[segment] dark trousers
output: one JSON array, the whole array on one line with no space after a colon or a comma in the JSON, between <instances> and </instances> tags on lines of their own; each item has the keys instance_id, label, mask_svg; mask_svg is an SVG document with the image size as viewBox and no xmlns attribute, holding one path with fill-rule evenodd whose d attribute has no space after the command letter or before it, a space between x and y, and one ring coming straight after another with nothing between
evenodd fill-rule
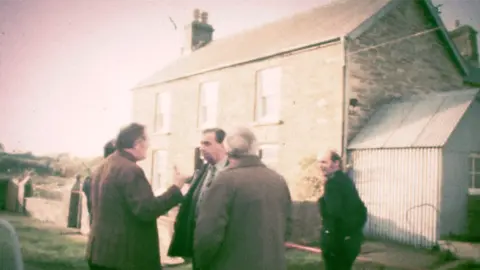
<instances>
[{"instance_id":1,"label":"dark trousers","mask_svg":"<svg viewBox=\"0 0 480 270\"><path fill-rule=\"evenodd\" d=\"M357 257L360 253L362 244L362 236L356 236L343 241L341 244L339 244L334 252L325 249L322 253L322 255L324 262L325 270L351 270L355 261Z\"/></svg>"},{"instance_id":2,"label":"dark trousers","mask_svg":"<svg viewBox=\"0 0 480 270\"><path fill-rule=\"evenodd\" d=\"M194 257L192 257L191 266L192 264L192 270L200 270L200 269L196 263L194 259Z\"/></svg>"},{"instance_id":3,"label":"dark trousers","mask_svg":"<svg viewBox=\"0 0 480 270\"><path fill-rule=\"evenodd\" d=\"M88 265L89 265L89 269L92 270L117 270L114 268L110 268L97 265L93 264L89 262Z\"/></svg>"}]
</instances>

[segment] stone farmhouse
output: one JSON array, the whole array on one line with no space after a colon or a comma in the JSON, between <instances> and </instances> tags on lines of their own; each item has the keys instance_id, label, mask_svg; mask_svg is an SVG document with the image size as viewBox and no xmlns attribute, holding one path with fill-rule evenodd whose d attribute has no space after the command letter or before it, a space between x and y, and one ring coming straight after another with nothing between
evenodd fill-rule
<instances>
[{"instance_id":1,"label":"stone farmhouse","mask_svg":"<svg viewBox=\"0 0 480 270\"><path fill-rule=\"evenodd\" d=\"M169 186L172 165L177 164L183 171L193 172L199 138L202 130L209 127L221 127L227 130L235 126L246 125L253 127L259 139L264 162L284 175L288 180L294 200L302 200L297 183L301 162L316 155L319 149L330 147L338 149L352 166L352 175L362 181L373 163L355 159L369 149L387 149L387 146L366 143L366 138L386 133L370 123L378 111L389 112L388 106L407 100L426 100L422 106L432 99L439 108L443 100L454 100L465 106L452 118L444 117L461 122L466 111L474 115L468 119L480 119L480 110L468 108L478 105L478 93L474 88L480 86L475 30L467 27L451 33L447 31L436 9L430 0L338 0L323 6L218 40L213 38L214 27L208 23L208 13L197 14L192 22L185 27L186 39L182 57L146 79L133 89L133 120L147 125L151 142L151 152L141 164L155 189ZM408 226L403 220L389 216L385 213L395 211L395 202L388 208L374 210L367 230L376 235L408 243L426 245L439 240L441 232L447 233L451 230L460 232L465 220L441 230L440 219L436 214L430 217L428 229ZM370 209L374 209L375 196L385 193L389 186L380 180L378 185L360 189ZM427 194L441 204L441 198L453 195L423 188L419 190L419 204ZM480 133L480 125L472 120L465 128ZM392 165L377 155L375 166L385 167ZM436 144L427 147L444 147L452 131ZM449 210L450 215L465 205L466 200ZM385 219L402 224L395 227L379 221ZM425 162L431 156L419 154L417 162ZM410 192L405 182L399 198ZM415 230L415 234L400 234L399 226L404 231ZM434 106L422 115L437 113ZM423 174L419 169L407 177L416 178L415 174ZM442 185L442 176L431 185ZM404 211L407 206L399 203L398 210ZM461 102L454 98L456 92L463 98ZM471 149L480 152L480 143ZM398 147L412 146L405 142ZM396 121L388 118L382 122ZM470 160L466 154L465 165ZM425 130L419 127L418 132Z\"/></svg>"}]
</instances>

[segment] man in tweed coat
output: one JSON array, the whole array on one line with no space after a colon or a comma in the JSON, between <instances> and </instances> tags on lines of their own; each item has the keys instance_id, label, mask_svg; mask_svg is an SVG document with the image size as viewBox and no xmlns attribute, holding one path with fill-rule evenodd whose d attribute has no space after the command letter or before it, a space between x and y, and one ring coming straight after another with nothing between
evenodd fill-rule
<instances>
[{"instance_id":1,"label":"man in tweed coat","mask_svg":"<svg viewBox=\"0 0 480 270\"><path fill-rule=\"evenodd\" d=\"M194 236L194 258L200 270L287 270L284 244L289 234L291 221L291 201L289 189L285 180L282 176L265 166L257 156L256 141L254 134L249 129L240 129L226 138L226 146L230 162L229 167L219 173L210 188L208 194L201 203Z\"/></svg>"},{"instance_id":2,"label":"man in tweed coat","mask_svg":"<svg viewBox=\"0 0 480 270\"><path fill-rule=\"evenodd\" d=\"M156 219L181 202L183 198L181 189L186 179L177 172L174 177L174 184L162 195L155 197L143 170L135 163L145 158L147 152L148 144L144 126L134 123L121 130L116 140L117 151L104 160L92 176L91 193L93 219L87 246L86 257L91 269L104 270L112 269L121 270L161 270L157 225Z\"/></svg>"}]
</instances>

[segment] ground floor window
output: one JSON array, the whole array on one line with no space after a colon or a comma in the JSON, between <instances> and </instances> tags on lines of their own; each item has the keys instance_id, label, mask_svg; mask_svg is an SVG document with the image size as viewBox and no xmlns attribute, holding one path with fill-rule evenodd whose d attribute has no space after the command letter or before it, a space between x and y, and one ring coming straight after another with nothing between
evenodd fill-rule
<instances>
[{"instance_id":1,"label":"ground floor window","mask_svg":"<svg viewBox=\"0 0 480 270\"><path fill-rule=\"evenodd\" d=\"M165 150L158 150L153 152L153 169L152 186L153 190L157 190L163 188L165 188L167 184L166 181L168 181L166 176L168 167L167 168L168 160L168 152Z\"/></svg>"},{"instance_id":2,"label":"ground floor window","mask_svg":"<svg viewBox=\"0 0 480 270\"><path fill-rule=\"evenodd\" d=\"M261 144L259 148L259 157L261 158L262 162L266 164L268 166L274 167L277 165L279 157L279 145L277 144Z\"/></svg>"}]
</instances>

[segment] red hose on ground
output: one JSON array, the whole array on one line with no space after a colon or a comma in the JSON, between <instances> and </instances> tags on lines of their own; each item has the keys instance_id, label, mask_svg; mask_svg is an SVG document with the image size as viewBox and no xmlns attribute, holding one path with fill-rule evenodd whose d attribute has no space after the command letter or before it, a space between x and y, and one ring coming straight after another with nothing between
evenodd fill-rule
<instances>
[{"instance_id":1,"label":"red hose on ground","mask_svg":"<svg viewBox=\"0 0 480 270\"><path fill-rule=\"evenodd\" d=\"M321 250L318 248L311 247L295 244L296 243L287 242L286 244L285 242L285 247L292 248L296 249L301 250L307 251L319 254L321 253Z\"/></svg>"},{"instance_id":2,"label":"red hose on ground","mask_svg":"<svg viewBox=\"0 0 480 270\"><path fill-rule=\"evenodd\" d=\"M300 250L307 251L318 254L320 254L323 252L318 248L310 247L293 243L289 242L285 242L285 247ZM357 259L357 261L369 262L372 260L370 259L362 256L358 256Z\"/></svg>"}]
</instances>

